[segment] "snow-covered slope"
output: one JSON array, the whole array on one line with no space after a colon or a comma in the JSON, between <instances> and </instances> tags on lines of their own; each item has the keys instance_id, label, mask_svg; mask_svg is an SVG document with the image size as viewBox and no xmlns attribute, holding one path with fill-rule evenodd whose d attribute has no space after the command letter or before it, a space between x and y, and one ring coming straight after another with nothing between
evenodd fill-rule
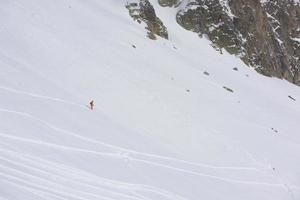
<instances>
[{"instance_id":1,"label":"snow-covered slope","mask_svg":"<svg viewBox=\"0 0 300 200\"><path fill-rule=\"evenodd\" d=\"M1 200L33 199L86 200L94 199L167 200L229 199L234 200L277 200L300 199L300 137L299 130L300 106L300 88L284 81L259 75L236 58L226 54L221 55L210 46L208 41L182 29L176 23L174 10L161 8L152 0L158 14L168 29L170 40L148 40L143 26L131 20L125 7L126 1L114 0L63 0L59 1L45 0L2 0L0 8L0 195ZM91 111L87 106L91 99L95 99L95 110ZM222 87L231 88L232 93Z\"/></svg>"}]
</instances>

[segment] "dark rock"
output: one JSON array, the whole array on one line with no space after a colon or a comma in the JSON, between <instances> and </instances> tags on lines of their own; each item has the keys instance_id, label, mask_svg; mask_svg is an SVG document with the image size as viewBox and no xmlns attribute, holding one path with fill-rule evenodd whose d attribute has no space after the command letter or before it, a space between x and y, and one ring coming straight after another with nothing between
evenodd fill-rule
<instances>
[{"instance_id":1,"label":"dark rock","mask_svg":"<svg viewBox=\"0 0 300 200\"><path fill-rule=\"evenodd\" d=\"M209 73L205 71L204 73L203 71L203 74L209 76L210 74Z\"/></svg>"},{"instance_id":2,"label":"dark rock","mask_svg":"<svg viewBox=\"0 0 300 200\"><path fill-rule=\"evenodd\" d=\"M143 22L147 25L146 28L148 30L147 34L149 38L154 40L156 39L156 35L166 39L168 39L168 34L167 29L162 22L156 15L155 11L151 3L147 0L140 0L135 3L129 3L125 6L129 11L129 15L136 21L139 23Z\"/></svg>"},{"instance_id":3,"label":"dark rock","mask_svg":"<svg viewBox=\"0 0 300 200\"><path fill-rule=\"evenodd\" d=\"M275 133L279 133L277 132L279 131L273 128L270 129Z\"/></svg>"},{"instance_id":4,"label":"dark rock","mask_svg":"<svg viewBox=\"0 0 300 200\"><path fill-rule=\"evenodd\" d=\"M183 7L178 13L176 18L178 23L186 29L198 33L201 38L205 34L212 42L213 47L222 52L223 49L232 54L239 56L246 64L255 68L258 72L267 76L273 76L285 79L296 84L300 85L300 5L292 0L268 0L263 3L259 0L196 0L192 1L186 1L182 2Z\"/></svg>"},{"instance_id":5,"label":"dark rock","mask_svg":"<svg viewBox=\"0 0 300 200\"><path fill-rule=\"evenodd\" d=\"M223 86L224 89L232 93L235 92L233 90L225 86Z\"/></svg>"},{"instance_id":6,"label":"dark rock","mask_svg":"<svg viewBox=\"0 0 300 200\"><path fill-rule=\"evenodd\" d=\"M289 95L288 97L294 101L296 101L296 99Z\"/></svg>"}]
</instances>

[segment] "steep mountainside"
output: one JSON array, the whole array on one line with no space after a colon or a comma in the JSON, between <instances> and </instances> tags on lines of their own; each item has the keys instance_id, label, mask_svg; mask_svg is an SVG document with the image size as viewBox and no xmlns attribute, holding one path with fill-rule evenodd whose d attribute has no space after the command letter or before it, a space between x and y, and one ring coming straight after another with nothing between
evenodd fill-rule
<instances>
[{"instance_id":1,"label":"steep mountainside","mask_svg":"<svg viewBox=\"0 0 300 200\"><path fill-rule=\"evenodd\" d=\"M300 88L284 80L262 76L235 56L223 51L222 55L211 46L211 41L181 27L175 20L178 12L190 7L185 2L158 0L5 0L0 2L0 200L291 200L300 200L300 137L299 130L300 108ZM240 41L226 35L229 45ZM234 35L236 30L233 24L226 29ZM96 104L92 111L88 105L92 99ZM222 20L232 20L222 15ZM226 14L233 16L234 10Z\"/></svg>"},{"instance_id":2,"label":"steep mountainside","mask_svg":"<svg viewBox=\"0 0 300 200\"><path fill-rule=\"evenodd\" d=\"M280 0L210 0L159 0L159 5L173 7L177 10L177 22L183 27L188 30L198 33L201 37L205 35L211 40L214 47L221 52L224 49L230 53L238 56L248 65L252 66L259 72L267 76L273 76L286 79L291 82L300 85L300 6L299 1L291 0L284 1Z\"/></svg>"}]
</instances>

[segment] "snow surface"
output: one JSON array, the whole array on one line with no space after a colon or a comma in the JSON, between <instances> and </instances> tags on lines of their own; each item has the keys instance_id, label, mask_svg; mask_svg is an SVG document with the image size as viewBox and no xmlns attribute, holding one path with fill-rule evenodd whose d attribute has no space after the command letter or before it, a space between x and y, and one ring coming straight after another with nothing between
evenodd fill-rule
<instances>
[{"instance_id":1,"label":"snow surface","mask_svg":"<svg viewBox=\"0 0 300 200\"><path fill-rule=\"evenodd\" d=\"M246 66L236 57L216 52L206 39L199 39L196 34L183 30L175 21L175 9L161 8L152 0L158 15L167 27L170 35L170 41L161 39L154 41L147 39L145 28L131 19L125 7L126 1L114 0L1 0L0 12L0 200L36 200L40 199L77 200L103 199L108 200L197 200L201 199L260 200L277 200L300 199L300 138L299 129L300 107L300 88L282 80L262 76ZM95 99L95 110L91 111L87 106L91 99ZM227 91L223 87L231 88L234 92ZM238 71L232 70L236 66ZM209 72L209 76L202 73Z\"/></svg>"}]
</instances>

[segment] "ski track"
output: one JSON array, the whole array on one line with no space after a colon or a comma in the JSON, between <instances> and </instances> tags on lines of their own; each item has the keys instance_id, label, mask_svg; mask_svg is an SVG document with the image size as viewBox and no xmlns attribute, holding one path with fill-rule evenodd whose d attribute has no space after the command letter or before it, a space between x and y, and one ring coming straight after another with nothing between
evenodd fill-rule
<instances>
[{"instance_id":1,"label":"ski track","mask_svg":"<svg viewBox=\"0 0 300 200\"><path fill-rule=\"evenodd\" d=\"M272 183L264 182L246 181L233 179L217 176L210 175L202 173L200 173L171 166L158 163L150 161L139 159L131 157L128 157L129 162L130 160L145 163L151 165L169 169L187 174L210 178L218 180L232 183L236 183L254 185L260 185L276 187L284 187L284 185L279 183L277 184ZM115 158L123 158L125 157L120 157L119 154L110 154L87 150L83 149L68 147L58 145L39 141L13 136L11 136L7 134L0 133L0 137L2 137L14 140L42 145L55 148L66 150L76 151L86 153L90 153L102 156L111 156Z\"/></svg>"},{"instance_id":2,"label":"ski track","mask_svg":"<svg viewBox=\"0 0 300 200\"><path fill-rule=\"evenodd\" d=\"M19 188L24 190L27 191L35 196L37 196L41 198L42 199L48 199L47 197L48 195L50 199L53 199L54 196L54 199L64 200L68 200L68 199L49 192L43 191L29 187L24 185L18 184L12 181L6 180L2 180L2 181L7 183L8 184L14 185L14 188ZM1 197L0 199L1 200Z\"/></svg>"},{"instance_id":3,"label":"ski track","mask_svg":"<svg viewBox=\"0 0 300 200\"><path fill-rule=\"evenodd\" d=\"M83 183L84 179L77 180L73 179L76 178L75 174L72 175L75 177L63 177L63 173L56 169L54 173L50 173L49 171L53 171L53 169L50 170L49 167L47 172L46 169L43 169L43 170L39 168L30 166L29 165L21 164L18 162L12 161L11 159L7 159L0 156L0 160L3 160L7 162L24 168L29 169L35 172L38 172L45 175L46 177L50 177L56 180L59 180L63 182L69 181L67 182L72 182L72 184L76 184L81 187L91 188L92 189L99 190L99 187L96 187L97 184L93 184ZM119 192L114 192L114 191L103 188L100 189L103 191L109 193L113 195L122 197L123 198L138 200L139 199L134 196L127 195ZM40 164L36 163L34 164L37 166Z\"/></svg>"},{"instance_id":4,"label":"ski track","mask_svg":"<svg viewBox=\"0 0 300 200\"><path fill-rule=\"evenodd\" d=\"M58 184L52 184L46 186L39 184L40 185L34 184L30 181L27 181L27 179L22 179L11 175L5 174L0 172L0 177L5 178L11 181L11 182L14 181L14 183L18 182L26 185L36 189L48 192L65 196L69 198L79 199L81 200L96 199L94 198L100 199L113 200L113 199L94 194L71 189ZM61 186L61 190L55 189L53 189L55 185L57 186ZM30 180L35 180L34 178ZM27 175L25 174L24 174L25 176Z\"/></svg>"},{"instance_id":5,"label":"ski track","mask_svg":"<svg viewBox=\"0 0 300 200\"><path fill-rule=\"evenodd\" d=\"M7 169L10 173L9 175L0 172L0 176L1 176L10 180L14 180L15 182L19 182L32 187L40 190L62 195L72 197L76 197L80 199L101 199L112 200L116 199L116 197L109 197L102 194L98 194L99 191L97 189L95 192L91 192L83 191L85 189L81 188L78 190L75 188L66 186L53 181L46 180L46 179L22 172L22 171L10 168L4 167L0 165L0 168L5 169ZM146 189L143 188L143 190L149 191L157 194L161 194L155 190L151 189ZM163 194L165 195L160 195L163 196L169 197L167 199L174 199L175 196L176 196L180 197L178 195L172 195L172 198L168 195ZM140 198L136 198L128 197L126 199L138 199ZM41 184L35 184L31 183L34 181L39 183ZM124 196L121 198L117 198L119 199L125 199ZM16 176L11 175L11 171ZM27 180L31 180L32 181L27 181Z\"/></svg>"},{"instance_id":6,"label":"ski track","mask_svg":"<svg viewBox=\"0 0 300 200\"><path fill-rule=\"evenodd\" d=\"M88 181L91 183L87 185L93 185L93 187L97 186L109 188L128 191L134 193L141 190L146 191L151 191L164 196L168 197L172 200L173 194L167 191L164 191L161 189L146 185L126 183L114 180L103 178L86 172L81 170L75 169L71 167L60 164L54 163L47 160L42 159L35 157L26 155L11 151L0 149L2 151L7 152L15 156L17 155L22 159L28 157L27 161L34 162L34 166L39 166L43 168L48 171L55 171L57 175L53 174L56 176L67 176L65 180L71 180L78 179L79 183L83 181L87 182ZM103 189L112 193L125 196L121 193L117 192L118 193L105 189ZM25 167L29 167L27 165L19 164ZM38 161L32 161L36 159ZM43 173L48 173L47 171ZM36 167L32 168L35 169Z\"/></svg>"},{"instance_id":7,"label":"ski track","mask_svg":"<svg viewBox=\"0 0 300 200\"><path fill-rule=\"evenodd\" d=\"M77 175L81 175L81 178L83 178L83 180L97 180L101 177L99 177L93 174L88 173L88 172L73 168L73 167L68 166L58 163L60 164L51 161L39 158L35 156L25 154L12 151L8 150L0 149L0 151L2 151L11 154L15 156L18 155L17 157L22 159L23 158L28 158L27 160L31 162L34 162L38 165L43 166L49 170L49 166L52 166L53 169L56 169L63 174ZM103 178L100 179L103 181L100 183L110 187L114 187L118 186L119 189L127 189L131 188L140 189L140 186L143 186L143 188L147 187L148 188L152 188L154 187L126 183L109 179ZM85 178L89 177L88 178L88 179Z\"/></svg>"},{"instance_id":8,"label":"ski track","mask_svg":"<svg viewBox=\"0 0 300 200\"><path fill-rule=\"evenodd\" d=\"M32 93L28 92L26 92L15 89L7 87L0 86L0 89L15 93L29 96L43 99L47 100L56 101L58 102L67 104L83 108L85 108L85 106L81 104L77 103L76 103L62 99L59 98L46 96Z\"/></svg>"},{"instance_id":9,"label":"ski track","mask_svg":"<svg viewBox=\"0 0 300 200\"><path fill-rule=\"evenodd\" d=\"M57 127L45 121L33 116L33 115L23 112L7 110L7 109L0 108L0 112L5 112L12 113L23 116L28 117L37 121L38 121L43 124L56 131L73 136L86 141L89 142L98 144L121 151L128 153L139 155L147 157L159 159L172 161L185 164L201 167L213 169L235 170L258 170L257 168L251 167L243 167L223 166L214 166L206 164L192 162L174 158L158 155L145 153L132 150L106 143L88 138L85 137L70 131L65 130Z\"/></svg>"},{"instance_id":10,"label":"ski track","mask_svg":"<svg viewBox=\"0 0 300 200\"><path fill-rule=\"evenodd\" d=\"M15 136L10 136L12 135L1 133L0 131L0 137L6 138L9 139L16 140L28 143L36 144L37 145L41 145L57 149L73 151L77 152L94 154L96 155L108 157L123 158L125 157L120 154L116 153L109 153L96 151L79 148L72 147L66 146L64 144L64 146L52 143L29 139Z\"/></svg>"},{"instance_id":11,"label":"ski track","mask_svg":"<svg viewBox=\"0 0 300 200\"><path fill-rule=\"evenodd\" d=\"M88 195L87 199L90 199L90 197L96 197L97 199L100 198L108 200L121 199L135 199L133 200L144 199L142 198L132 197L119 194L120 198L114 197L109 197L89 192L82 192L82 189L80 190L81 192L75 192L79 190L77 190L70 188L64 187L63 185L48 181L44 179L23 173L24 176L26 176L25 180L15 176L9 175L4 174L0 172L0 176L2 176L11 179L15 181L18 181L22 183L38 189L40 190L44 190L52 193L59 194L66 196L76 197L80 196L84 196ZM37 178L38 179L47 182L48 184L43 183L43 186L32 184L28 181L24 181L28 180L28 176L32 178L29 180L34 180L35 182ZM167 198L168 199L174 199L175 196L180 196L176 195L168 195L164 194L160 196L162 196ZM143 190L152 192L156 194L160 194L162 193L152 189L141 189ZM62 190L68 192L66 193L56 189L51 189L53 188L61 188ZM76 196L72 196L67 194L76 194ZM187 199L182 197L179 199ZM146 199L148 199L153 200L147 197ZM20 171L14 170L18 172ZM101 188L97 188L98 190Z\"/></svg>"},{"instance_id":12,"label":"ski track","mask_svg":"<svg viewBox=\"0 0 300 200\"><path fill-rule=\"evenodd\" d=\"M57 127L28 113L16 111L8 110L0 107L0 111L3 112L11 113L33 119L58 132L64 133L83 140L89 142L103 145L110 148L116 150L124 152L122 153L111 153L95 151L84 149L59 145L51 143L40 141L24 138L13 136L6 134L0 133L1 137L7 138L24 142L31 143L38 145L42 145L53 148L64 150L75 151L77 152L94 154L100 156L105 156L112 157L118 159L127 159L130 161L134 161L158 167L166 168L175 171L187 174L214 179L227 182L234 183L254 185L258 185L274 187L278 187L286 189L286 185L281 183L272 183L264 182L246 181L233 179L201 173L180 168L143 159L131 157L135 155L140 156L144 156L145 158L158 159L164 161L171 161L175 163L179 163L194 166L213 169L218 170L253 170L262 171L257 168L251 167L243 167L221 166L214 166L201 163L196 163L170 157L140 152L117 146L88 138L66 130ZM0 89L19 94L47 100L54 101L79 107L86 109L84 105L61 99L37 94L22 91L6 87L0 86ZM122 197L137 200L140 198L117 193L124 196ZM145 200L149 200L149 198L139 194L134 191L141 199ZM289 185L290 188L300 190L300 186ZM110 198L96 195L95 197L104 199L109 200L113 200ZM159 192L159 194L169 198L171 198L169 194ZM58 191L52 191L58 194L67 196L64 192ZM149 189L148 187L147 191L153 192L157 193L157 189ZM42 192L39 189L40 193L51 195L49 192ZM123 153L132 154L132 156L126 155ZM27 190L35 191L33 189L27 188ZM13 177L21 182L23 182L16 177ZM4 176L6 175L0 172L0 175ZM259 163L255 158L252 159ZM73 198L75 197L70 195L68 196ZM83 198L76 198L79 199L86 200ZM25 183L30 185L26 180ZM66 199L64 198L58 197L61 199ZM115 183L111 184L114 185Z\"/></svg>"}]
</instances>

